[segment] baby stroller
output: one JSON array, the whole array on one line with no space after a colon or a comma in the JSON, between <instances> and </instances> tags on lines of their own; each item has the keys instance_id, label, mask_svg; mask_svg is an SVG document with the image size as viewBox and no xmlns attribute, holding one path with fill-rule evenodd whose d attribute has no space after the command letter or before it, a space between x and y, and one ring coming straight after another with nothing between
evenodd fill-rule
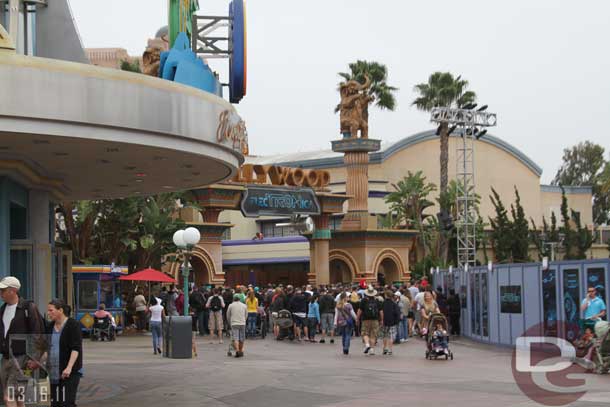
<instances>
[{"instance_id":1,"label":"baby stroller","mask_svg":"<svg viewBox=\"0 0 610 407\"><path fill-rule=\"evenodd\" d=\"M106 317L101 319L97 318L94 318L94 324L92 328L91 335L91 341L103 340L114 341L115 339L114 327L112 325L110 317L106 316Z\"/></svg>"},{"instance_id":2,"label":"baby stroller","mask_svg":"<svg viewBox=\"0 0 610 407\"><path fill-rule=\"evenodd\" d=\"M275 318L275 322L279 327L279 333L278 340L282 340L287 338L291 340L294 340L293 320L291 312L287 310L283 309L278 312L277 318Z\"/></svg>"},{"instance_id":3,"label":"baby stroller","mask_svg":"<svg viewBox=\"0 0 610 407\"><path fill-rule=\"evenodd\" d=\"M610 369L610 323L606 321L598 321L595 326L595 333L597 338L594 345L595 349L594 351L595 355L592 359L595 365L595 369L596 373L601 374L607 373Z\"/></svg>"},{"instance_id":4,"label":"baby stroller","mask_svg":"<svg viewBox=\"0 0 610 407\"><path fill-rule=\"evenodd\" d=\"M264 308L259 306L258 309L257 325L256 330L256 335L261 335L259 336L263 339L265 338L268 331L268 320L267 315Z\"/></svg>"},{"instance_id":5,"label":"baby stroller","mask_svg":"<svg viewBox=\"0 0 610 407\"><path fill-rule=\"evenodd\" d=\"M444 357L446 361L449 359L453 360L453 354L448 346L449 341L448 328L448 324L447 320L443 314L437 313L430 316L427 329L426 340L427 347L426 352L426 359L432 360L433 359L437 359L440 357ZM441 336L435 335L437 327L440 324L442 332Z\"/></svg>"}]
</instances>

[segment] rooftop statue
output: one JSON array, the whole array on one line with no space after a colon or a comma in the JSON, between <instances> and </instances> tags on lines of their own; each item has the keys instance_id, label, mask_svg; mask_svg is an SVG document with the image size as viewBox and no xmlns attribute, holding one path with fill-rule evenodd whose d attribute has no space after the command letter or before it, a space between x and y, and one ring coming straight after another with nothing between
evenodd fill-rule
<instances>
[{"instance_id":1,"label":"rooftop statue","mask_svg":"<svg viewBox=\"0 0 610 407\"><path fill-rule=\"evenodd\" d=\"M158 77L159 75L160 59L160 55L163 50L161 48L153 46L148 46L142 56L143 66L143 73L147 75Z\"/></svg>"},{"instance_id":2,"label":"rooftop statue","mask_svg":"<svg viewBox=\"0 0 610 407\"><path fill-rule=\"evenodd\" d=\"M341 99L339 106L340 118L340 130L345 138L358 138L358 130L361 138L368 138L368 106L374 99L368 92L371 82L369 77L365 75L365 83L361 85L358 81L352 80L341 83L339 87Z\"/></svg>"}]
</instances>

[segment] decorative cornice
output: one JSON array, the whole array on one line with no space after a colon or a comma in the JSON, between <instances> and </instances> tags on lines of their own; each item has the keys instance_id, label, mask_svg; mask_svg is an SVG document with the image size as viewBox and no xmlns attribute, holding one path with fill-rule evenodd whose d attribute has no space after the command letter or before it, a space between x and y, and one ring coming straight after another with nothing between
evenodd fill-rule
<instances>
[{"instance_id":1,"label":"decorative cornice","mask_svg":"<svg viewBox=\"0 0 610 407\"><path fill-rule=\"evenodd\" d=\"M309 263L311 258L303 256L301 257L290 257L268 258L242 259L223 260L223 266L240 265L246 265L267 264L290 263Z\"/></svg>"},{"instance_id":2,"label":"decorative cornice","mask_svg":"<svg viewBox=\"0 0 610 407\"><path fill-rule=\"evenodd\" d=\"M592 194L592 186L564 186L564 188L566 195L573 194ZM555 185L540 185L541 192L556 193L562 193L561 186Z\"/></svg>"},{"instance_id":3,"label":"decorative cornice","mask_svg":"<svg viewBox=\"0 0 610 407\"><path fill-rule=\"evenodd\" d=\"M241 246L256 245L273 244L296 243L304 243L308 241L306 237L302 236L291 236L289 237L276 237L264 238L261 240L226 240L222 241L222 246Z\"/></svg>"}]
</instances>

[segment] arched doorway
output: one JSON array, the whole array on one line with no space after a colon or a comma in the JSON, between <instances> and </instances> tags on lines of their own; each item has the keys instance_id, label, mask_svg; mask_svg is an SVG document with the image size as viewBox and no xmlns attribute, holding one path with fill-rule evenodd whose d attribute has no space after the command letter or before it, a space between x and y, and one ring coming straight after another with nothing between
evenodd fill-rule
<instances>
[{"instance_id":1,"label":"arched doorway","mask_svg":"<svg viewBox=\"0 0 610 407\"><path fill-rule=\"evenodd\" d=\"M194 282L196 287L201 287L202 285L206 285L210 283L210 271L205 263L200 257L192 256L190 261L192 268L190 276L190 282Z\"/></svg>"},{"instance_id":2,"label":"arched doorway","mask_svg":"<svg viewBox=\"0 0 610 407\"><path fill-rule=\"evenodd\" d=\"M329 280L330 284L345 283L351 283L352 279L350 268L346 262L340 259L334 259L330 261L329 270L330 276Z\"/></svg>"},{"instance_id":3,"label":"arched doorway","mask_svg":"<svg viewBox=\"0 0 610 407\"><path fill-rule=\"evenodd\" d=\"M383 279L385 284L391 284L396 281L400 281L400 276L399 267L396 263L392 258L387 257L381 261L377 270L378 280Z\"/></svg>"}]
</instances>

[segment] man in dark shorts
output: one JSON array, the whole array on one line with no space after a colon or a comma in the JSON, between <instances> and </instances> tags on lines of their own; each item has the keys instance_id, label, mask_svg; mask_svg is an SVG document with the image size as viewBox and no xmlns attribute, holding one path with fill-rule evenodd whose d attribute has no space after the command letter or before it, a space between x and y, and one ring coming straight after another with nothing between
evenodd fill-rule
<instances>
[{"instance_id":1,"label":"man in dark shorts","mask_svg":"<svg viewBox=\"0 0 610 407\"><path fill-rule=\"evenodd\" d=\"M307 327L305 323L305 319L307 316L308 306L306 297L303 294L301 289L297 288L294 295L290 300L289 304L289 308L293 316L294 324L294 334L298 341L301 341L301 328L305 329L304 330L304 334L307 335L308 331Z\"/></svg>"}]
</instances>

